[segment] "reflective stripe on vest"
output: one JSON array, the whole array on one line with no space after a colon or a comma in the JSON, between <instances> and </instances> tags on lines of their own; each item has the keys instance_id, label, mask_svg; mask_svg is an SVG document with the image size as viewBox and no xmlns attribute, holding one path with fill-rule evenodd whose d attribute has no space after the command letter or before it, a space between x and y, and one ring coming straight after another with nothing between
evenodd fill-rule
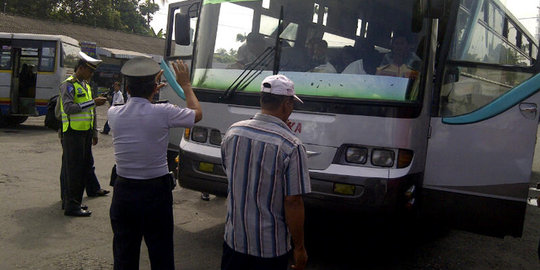
<instances>
[{"instance_id":1,"label":"reflective stripe on vest","mask_svg":"<svg viewBox=\"0 0 540 270\"><path fill-rule=\"evenodd\" d=\"M62 115L63 132L67 131L70 126L72 130L84 131L89 130L93 128L94 113L92 109L84 110L78 113L67 115L64 111L63 107L63 103L60 98L60 102ZM87 84L87 90L77 81L73 81L74 93L74 103L77 104L83 103L92 100L92 96L91 87ZM63 82L65 83L75 78L71 76Z\"/></svg>"}]
</instances>

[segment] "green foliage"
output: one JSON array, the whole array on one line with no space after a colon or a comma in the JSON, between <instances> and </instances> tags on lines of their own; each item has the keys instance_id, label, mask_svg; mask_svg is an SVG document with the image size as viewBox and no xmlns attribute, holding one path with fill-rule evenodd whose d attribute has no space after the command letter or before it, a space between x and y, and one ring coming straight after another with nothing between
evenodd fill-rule
<instances>
[{"instance_id":1,"label":"green foliage","mask_svg":"<svg viewBox=\"0 0 540 270\"><path fill-rule=\"evenodd\" d=\"M214 54L214 60L221 63L232 63L236 62L237 56L237 51L232 49L231 48L229 52L228 53L226 49L222 48L219 49L218 48Z\"/></svg>"},{"instance_id":2,"label":"green foliage","mask_svg":"<svg viewBox=\"0 0 540 270\"><path fill-rule=\"evenodd\" d=\"M150 25L150 22L152 18L152 15L159 10L159 5L154 3L154 1L146 0L141 4L140 3L139 7L141 14L147 18L147 25Z\"/></svg>"},{"instance_id":3,"label":"green foliage","mask_svg":"<svg viewBox=\"0 0 540 270\"><path fill-rule=\"evenodd\" d=\"M247 34L243 33L245 34L238 33L236 37L236 41L240 42L244 42L247 38Z\"/></svg>"},{"instance_id":4,"label":"green foliage","mask_svg":"<svg viewBox=\"0 0 540 270\"><path fill-rule=\"evenodd\" d=\"M55 0L2 0L7 3L6 8L7 13L41 19L48 19L85 25L146 35L151 36L156 36L149 25L154 13L159 10L159 6L154 0ZM167 1L161 0L162 4Z\"/></svg>"},{"instance_id":5,"label":"green foliage","mask_svg":"<svg viewBox=\"0 0 540 270\"><path fill-rule=\"evenodd\" d=\"M153 33L153 36L159 38L163 38L161 39L165 38L165 35L163 29L161 29L156 33L154 29L152 27L151 29Z\"/></svg>"}]
</instances>

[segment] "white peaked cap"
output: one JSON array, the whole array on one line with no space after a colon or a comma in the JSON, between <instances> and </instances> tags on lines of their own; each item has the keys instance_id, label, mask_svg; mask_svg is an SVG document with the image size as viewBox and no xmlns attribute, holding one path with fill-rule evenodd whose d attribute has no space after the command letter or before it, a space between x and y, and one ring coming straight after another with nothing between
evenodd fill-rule
<instances>
[{"instance_id":1,"label":"white peaked cap","mask_svg":"<svg viewBox=\"0 0 540 270\"><path fill-rule=\"evenodd\" d=\"M294 83L289 79L286 76L279 74L275 75L269 76L262 81L261 88L261 92L269 93L277 95L293 96L296 101L303 103L303 102L295 93L294 87Z\"/></svg>"},{"instance_id":2,"label":"white peaked cap","mask_svg":"<svg viewBox=\"0 0 540 270\"><path fill-rule=\"evenodd\" d=\"M101 64L102 60L93 58L89 56L85 53L81 51L79 53L79 57L90 65L90 67L95 68L93 69L97 68L98 65Z\"/></svg>"}]
</instances>

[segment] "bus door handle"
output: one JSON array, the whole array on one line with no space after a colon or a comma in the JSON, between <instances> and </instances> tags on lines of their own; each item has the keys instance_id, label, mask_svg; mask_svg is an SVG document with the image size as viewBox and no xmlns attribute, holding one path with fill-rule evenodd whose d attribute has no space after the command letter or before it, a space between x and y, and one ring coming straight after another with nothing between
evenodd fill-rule
<instances>
[{"instance_id":1,"label":"bus door handle","mask_svg":"<svg viewBox=\"0 0 540 270\"><path fill-rule=\"evenodd\" d=\"M306 151L308 158L311 157L316 156L321 154L320 152L308 151Z\"/></svg>"},{"instance_id":2,"label":"bus door handle","mask_svg":"<svg viewBox=\"0 0 540 270\"><path fill-rule=\"evenodd\" d=\"M529 119L536 119L537 111L537 105L533 103L521 103L519 107L522 115L526 118Z\"/></svg>"}]
</instances>

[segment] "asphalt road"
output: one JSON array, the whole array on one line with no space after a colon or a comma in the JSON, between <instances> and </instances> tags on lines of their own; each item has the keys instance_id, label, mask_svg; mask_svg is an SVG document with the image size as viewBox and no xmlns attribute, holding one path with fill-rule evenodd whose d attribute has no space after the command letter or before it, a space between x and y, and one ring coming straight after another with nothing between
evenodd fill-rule
<instances>
[{"instance_id":1,"label":"asphalt road","mask_svg":"<svg viewBox=\"0 0 540 270\"><path fill-rule=\"evenodd\" d=\"M61 149L56 133L43 126L44 116L30 119L18 128L0 128L0 270L23 269L112 269L112 233L109 217L109 208L112 196L93 198L84 197L84 202L94 212L90 218L66 218L60 208L59 180ZM540 269L536 251L540 234L540 208L528 206L523 237L519 238L508 237L501 239L459 231L434 228L423 228L417 231L405 229L404 224L395 223L385 224L370 222L369 217L355 216L319 215L308 220L309 231L306 235L309 255L308 270L333 269L434 269L465 270L502 269ZM213 197L208 203L199 199L199 193L177 187L174 191L175 245L175 255L176 269L219 269L226 207L224 199ZM102 135L97 146L93 149L97 175L103 187L109 189L108 180L113 160L112 137ZM536 155L531 183L540 182L540 155ZM143 243L140 269L150 269L146 249ZM104 124L105 107L100 107L98 111L100 127Z\"/></svg>"}]
</instances>

